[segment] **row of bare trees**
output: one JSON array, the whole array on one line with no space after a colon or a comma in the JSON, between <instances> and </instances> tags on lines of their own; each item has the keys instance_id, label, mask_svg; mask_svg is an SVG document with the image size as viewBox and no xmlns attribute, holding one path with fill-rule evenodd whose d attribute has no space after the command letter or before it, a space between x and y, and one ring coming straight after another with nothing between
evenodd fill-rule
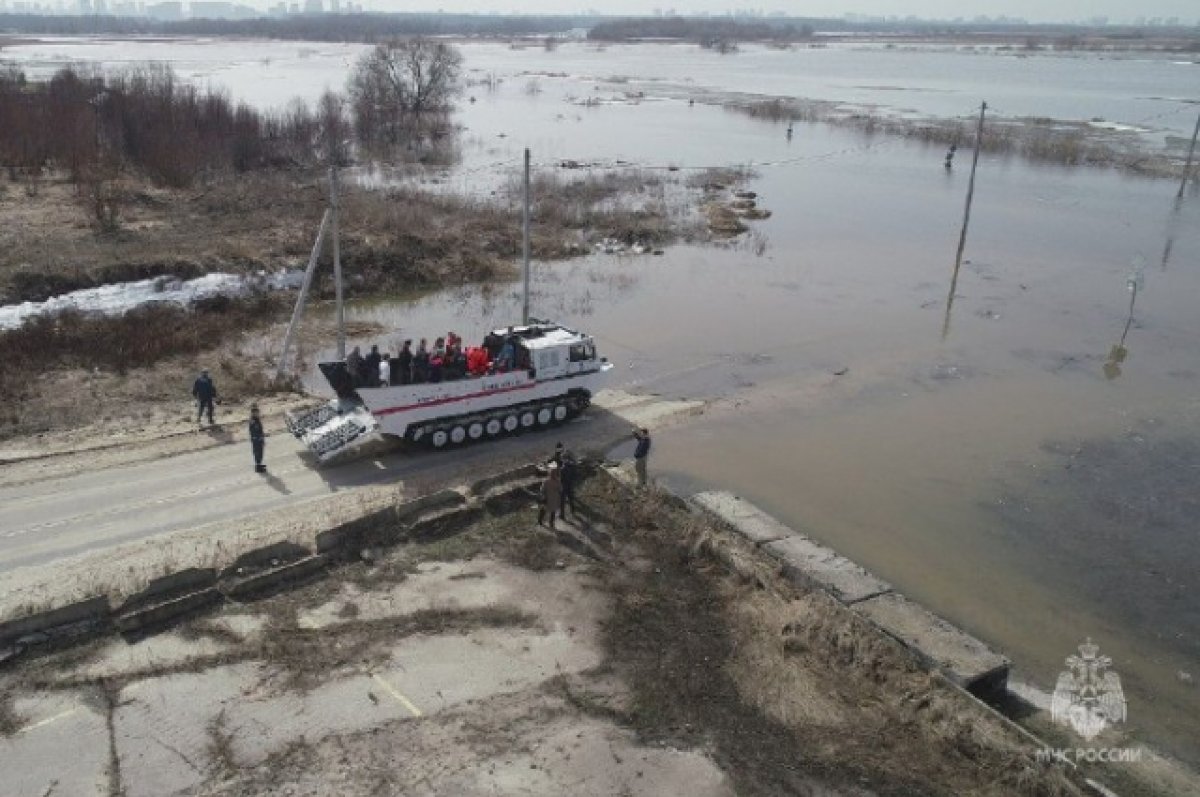
<instances>
[{"instance_id":1,"label":"row of bare trees","mask_svg":"<svg viewBox=\"0 0 1200 797\"><path fill-rule=\"evenodd\" d=\"M398 145L409 146L450 134L449 115L460 84L462 56L453 46L420 38L380 44L363 56L348 79L348 98L327 91L314 108L296 99L281 112L263 112L233 101L222 92L199 89L161 65L144 65L111 75L68 66L45 81L30 81L15 68L0 70L0 166L39 173L48 167L64 171L79 186L123 172L134 172L166 186L185 187L210 176L274 166L344 163L350 159L353 142L375 154Z\"/></svg>"},{"instance_id":2,"label":"row of bare trees","mask_svg":"<svg viewBox=\"0 0 1200 797\"><path fill-rule=\"evenodd\" d=\"M106 76L68 66L44 82L31 82L16 70L0 71L0 165L28 171L55 168L65 171L76 185L89 181L98 173L133 170L160 184L183 188L209 175L231 172L242 172L270 165L306 164L325 159L325 138L346 136L347 123L342 100L333 94L322 100L317 110L295 101L280 113L262 113L219 92L203 91L177 78L167 66L149 65Z\"/></svg>"}]
</instances>

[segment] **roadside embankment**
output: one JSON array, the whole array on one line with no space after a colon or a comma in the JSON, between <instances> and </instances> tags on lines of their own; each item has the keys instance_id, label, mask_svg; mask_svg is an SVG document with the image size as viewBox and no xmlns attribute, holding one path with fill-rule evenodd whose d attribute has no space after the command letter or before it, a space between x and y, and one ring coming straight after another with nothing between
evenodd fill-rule
<instances>
[{"instance_id":1,"label":"roadside embankment","mask_svg":"<svg viewBox=\"0 0 1200 797\"><path fill-rule=\"evenodd\" d=\"M527 466L407 502L383 501L325 529L311 545L275 545L241 556L227 568L183 571L161 577L97 615L84 605L50 619L56 624L24 635L44 634L0 672L0 757L22 793L43 793L49 785L78 794L430 794L522 789L530 793L765 795L822 793L858 795L1079 795L1087 793L1070 771L1036 760L1030 739L817 584L790 578L772 558L729 528L661 491L634 492L599 468L581 484L578 514L551 531L535 524L536 471ZM68 738L77 753L66 763L58 752Z\"/></svg>"}]
</instances>

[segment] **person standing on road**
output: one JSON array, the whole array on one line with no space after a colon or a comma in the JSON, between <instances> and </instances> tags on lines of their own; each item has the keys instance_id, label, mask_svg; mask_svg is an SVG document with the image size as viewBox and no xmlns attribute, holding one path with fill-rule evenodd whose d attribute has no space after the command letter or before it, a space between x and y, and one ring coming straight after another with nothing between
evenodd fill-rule
<instances>
[{"instance_id":1,"label":"person standing on road","mask_svg":"<svg viewBox=\"0 0 1200 797\"><path fill-rule=\"evenodd\" d=\"M562 499L562 485L559 466L552 462L548 466L547 476L541 488L541 504L539 508L538 524L542 525L548 517L548 527L553 530L555 526L555 519L561 509Z\"/></svg>"},{"instance_id":2,"label":"person standing on road","mask_svg":"<svg viewBox=\"0 0 1200 797\"><path fill-rule=\"evenodd\" d=\"M647 472L648 459L651 447L651 438L648 429L644 427L634 430L634 437L637 442L634 454L635 466L639 487L645 487L648 481Z\"/></svg>"},{"instance_id":3,"label":"person standing on road","mask_svg":"<svg viewBox=\"0 0 1200 797\"><path fill-rule=\"evenodd\" d=\"M202 370L199 377L194 382L192 393L198 404L197 422L199 425L206 410L207 412L209 424L214 426L214 402L217 392L208 370Z\"/></svg>"},{"instance_id":4,"label":"person standing on road","mask_svg":"<svg viewBox=\"0 0 1200 797\"><path fill-rule=\"evenodd\" d=\"M259 409L256 404L251 406L251 411L249 423L249 434L254 460L256 473L266 473L266 467L263 463L265 444L265 433L261 422Z\"/></svg>"}]
</instances>

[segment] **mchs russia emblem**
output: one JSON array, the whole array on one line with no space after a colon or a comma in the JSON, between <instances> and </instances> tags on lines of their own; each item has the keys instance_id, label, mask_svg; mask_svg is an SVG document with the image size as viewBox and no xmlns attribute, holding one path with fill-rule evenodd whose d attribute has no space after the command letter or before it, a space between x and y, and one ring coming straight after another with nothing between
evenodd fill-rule
<instances>
[{"instance_id":1,"label":"mchs russia emblem","mask_svg":"<svg viewBox=\"0 0 1200 797\"><path fill-rule=\"evenodd\" d=\"M1109 670L1112 660L1107 656L1099 655L1099 647L1089 639L1079 647L1079 655L1071 655L1066 660L1067 670L1060 672L1051 705L1052 717L1054 721L1071 727L1086 740L1090 740L1111 724L1123 722L1126 717L1126 703L1119 676Z\"/></svg>"}]
</instances>

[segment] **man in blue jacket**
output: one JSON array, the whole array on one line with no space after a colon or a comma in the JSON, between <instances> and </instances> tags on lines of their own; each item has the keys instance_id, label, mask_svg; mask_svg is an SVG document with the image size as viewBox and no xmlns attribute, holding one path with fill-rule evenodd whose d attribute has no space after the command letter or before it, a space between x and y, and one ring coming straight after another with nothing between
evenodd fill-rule
<instances>
[{"instance_id":1,"label":"man in blue jacket","mask_svg":"<svg viewBox=\"0 0 1200 797\"><path fill-rule=\"evenodd\" d=\"M197 424L199 424L203 415L207 409L209 425L214 425L213 405L217 392L212 380L207 370L202 370L200 375L194 383L192 393L198 404Z\"/></svg>"}]
</instances>

